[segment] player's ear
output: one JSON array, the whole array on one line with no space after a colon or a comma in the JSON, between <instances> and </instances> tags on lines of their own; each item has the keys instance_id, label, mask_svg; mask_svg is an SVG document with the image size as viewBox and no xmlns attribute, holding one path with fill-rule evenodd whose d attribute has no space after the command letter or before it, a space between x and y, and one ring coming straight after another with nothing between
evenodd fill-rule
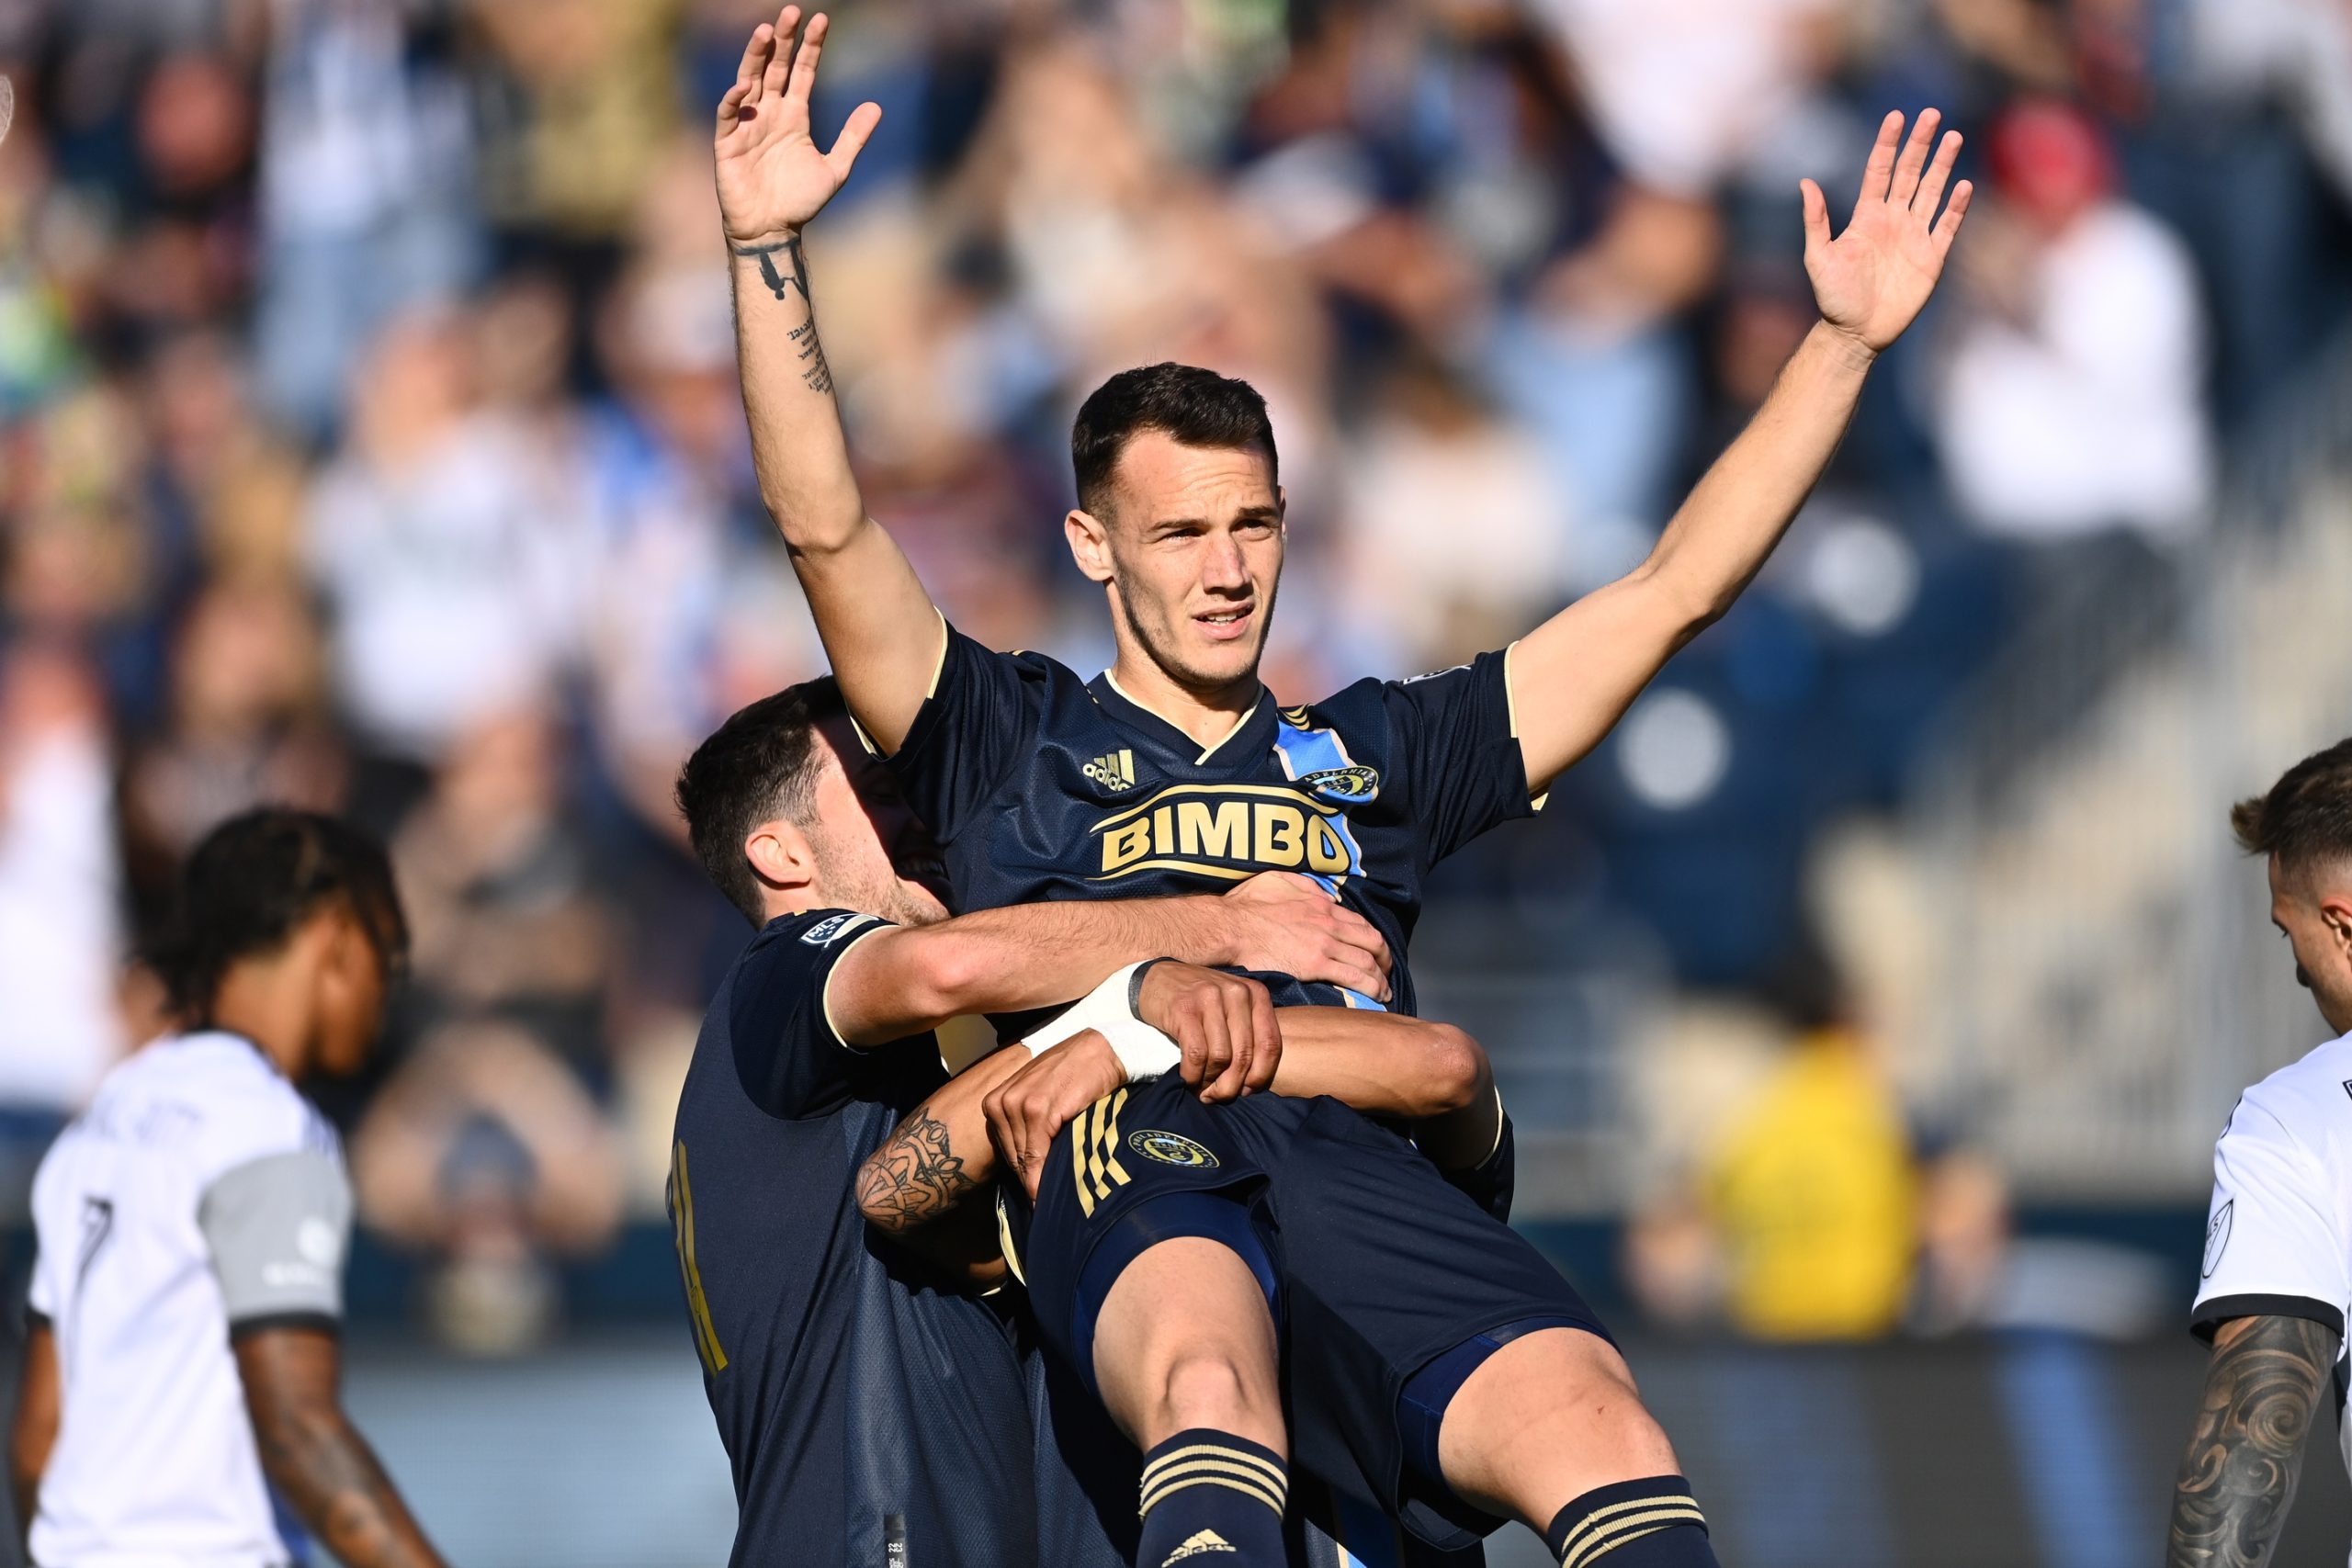
<instances>
[{"instance_id":1,"label":"player's ear","mask_svg":"<svg viewBox=\"0 0 2352 1568\"><path fill-rule=\"evenodd\" d=\"M2352 952L2352 893L2324 891L2316 895L2315 901L2320 919L2331 940Z\"/></svg>"},{"instance_id":2,"label":"player's ear","mask_svg":"<svg viewBox=\"0 0 2352 1568\"><path fill-rule=\"evenodd\" d=\"M797 825L785 818L775 818L757 825L746 837L743 851L756 875L768 886L788 893L810 886L817 876L816 854L807 834Z\"/></svg>"},{"instance_id":3,"label":"player's ear","mask_svg":"<svg viewBox=\"0 0 2352 1568\"><path fill-rule=\"evenodd\" d=\"M1075 561L1083 575L1093 582L1108 582L1114 575L1106 523L1083 510L1074 508L1065 517L1065 533Z\"/></svg>"}]
</instances>

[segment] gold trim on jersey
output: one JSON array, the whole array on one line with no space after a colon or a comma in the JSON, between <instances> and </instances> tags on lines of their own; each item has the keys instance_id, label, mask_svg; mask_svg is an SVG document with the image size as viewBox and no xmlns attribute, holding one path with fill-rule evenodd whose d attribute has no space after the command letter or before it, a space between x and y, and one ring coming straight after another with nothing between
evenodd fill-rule
<instances>
[{"instance_id":1,"label":"gold trim on jersey","mask_svg":"<svg viewBox=\"0 0 2352 1568\"><path fill-rule=\"evenodd\" d=\"M689 1304L690 1325L696 1348L707 1374L715 1376L729 1364L717 1337L698 1266L686 1149L682 1140L673 1143L673 1156L670 1182L674 1239Z\"/></svg>"},{"instance_id":2,"label":"gold trim on jersey","mask_svg":"<svg viewBox=\"0 0 2352 1568\"><path fill-rule=\"evenodd\" d=\"M1007 1208L1008 1197L1001 1186L996 1196L997 1222L1001 1251L1014 1278L1025 1287L1025 1274L1013 1236Z\"/></svg>"},{"instance_id":3,"label":"gold trim on jersey","mask_svg":"<svg viewBox=\"0 0 2352 1568\"><path fill-rule=\"evenodd\" d=\"M1258 697L1235 721L1231 728L1197 755L1194 765L1204 765L1219 750L1242 731L1266 696L1262 685ZM1114 671L1106 670L1103 673L1104 682L1126 702L1159 719L1190 738L1190 732L1183 725L1130 694L1118 681Z\"/></svg>"}]
</instances>

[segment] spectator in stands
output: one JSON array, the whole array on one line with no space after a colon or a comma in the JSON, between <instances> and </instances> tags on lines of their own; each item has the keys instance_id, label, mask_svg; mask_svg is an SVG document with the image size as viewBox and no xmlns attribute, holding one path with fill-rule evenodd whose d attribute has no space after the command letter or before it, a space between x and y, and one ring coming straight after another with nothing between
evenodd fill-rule
<instances>
[{"instance_id":1,"label":"spectator in stands","mask_svg":"<svg viewBox=\"0 0 2352 1568\"><path fill-rule=\"evenodd\" d=\"M359 1126L353 1149L361 1214L373 1228L442 1260L432 1301L436 1325L455 1342L485 1350L520 1348L546 1329L554 1304L543 1257L598 1248L616 1224L622 1187L621 1156L595 1097L607 1086L604 993L616 952L616 920L594 877L589 848L560 806L561 770L553 727L538 712L520 708L488 718L460 738L391 847L412 931L413 995L421 1035Z\"/></svg>"},{"instance_id":2,"label":"spectator in stands","mask_svg":"<svg viewBox=\"0 0 2352 1568\"><path fill-rule=\"evenodd\" d=\"M2213 445L2203 407L2204 328L2195 276L2183 243L2117 189L2112 154L2086 114L2056 100L2029 100L2004 114L1988 137L1994 200L1961 263L1970 309L1956 331L1940 398L1939 437L1948 478L1964 512L1985 531L2041 543L2125 529L2174 536L2199 522L2213 482Z\"/></svg>"},{"instance_id":3,"label":"spectator in stands","mask_svg":"<svg viewBox=\"0 0 2352 1568\"><path fill-rule=\"evenodd\" d=\"M58 645L22 639L0 651L0 1227L21 1221L33 1168L48 1142L75 1111L127 1043L117 1005L123 941L119 914L119 869L114 837L107 715L100 686L87 663Z\"/></svg>"},{"instance_id":4,"label":"spectator in stands","mask_svg":"<svg viewBox=\"0 0 2352 1568\"><path fill-rule=\"evenodd\" d=\"M1918 1240L1918 1176L1902 1108L1870 1042L1855 1028L1824 959L1808 955L1790 962L1775 982L1787 1028L1778 1059L1754 1078L1740 1101L1721 1113L1680 1190L1670 1189L1634 1224L1628 1272L1650 1308L1669 1321L1694 1322L1718 1316L1739 1334L1765 1340L1868 1339L1892 1334L1903 1320Z\"/></svg>"},{"instance_id":5,"label":"spectator in stands","mask_svg":"<svg viewBox=\"0 0 2352 1568\"><path fill-rule=\"evenodd\" d=\"M334 611L334 661L340 697L365 740L379 752L413 766L432 762L473 725L552 686L577 649L581 588L588 556L580 517L547 510L520 436L479 406L465 318L447 312L405 316L383 333L353 381L349 445L316 482L305 527L313 568Z\"/></svg>"},{"instance_id":6,"label":"spectator in stands","mask_svg":"<svg viewBox=\"0 0 2352 1568\"><path fill-rule=\"evenodd\" d=\"M318 630L299 585L266 577L209 581L190 601L169 644L167 703L159 724L131 742L123 771L123 844L136 906L143 916L160 916L182 857L220 821L259 804L282 804L328 813L340 808L350 768L342 741L328 721Z\"/></svg>"}]
</instances>

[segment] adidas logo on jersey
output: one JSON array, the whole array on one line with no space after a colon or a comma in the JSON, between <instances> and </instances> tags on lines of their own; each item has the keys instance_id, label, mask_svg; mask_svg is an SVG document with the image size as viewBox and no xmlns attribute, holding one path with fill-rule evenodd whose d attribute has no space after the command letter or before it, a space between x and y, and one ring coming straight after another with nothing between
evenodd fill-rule
<instances>
[{"instance_id":1,"label":"adidas logo on jersey","mask_svg":"<svg viewBox=\"0 0 2352 1568\"><path fill-rule=\"evenodd\" d=\"M1162 1562L1161 1568L1185 1559L1214 1552L1235 1553L1238 1550L1212 1529L1204 1529L1191 1536Z\"/></svg>"},{"instance_id":2,"label":"adidas logo on jersey","mask_svg":"<svg viewBox=\"0 0 2352 1568\"><path fill-rule=\"evenodd\" d=\"M1092 760L1080 769L1082 775L1114 792L1120 792L1134 787L1136 778L1131 750L1123 749L1114 753L1107 753Z\"/></svg>"}]
</instances>

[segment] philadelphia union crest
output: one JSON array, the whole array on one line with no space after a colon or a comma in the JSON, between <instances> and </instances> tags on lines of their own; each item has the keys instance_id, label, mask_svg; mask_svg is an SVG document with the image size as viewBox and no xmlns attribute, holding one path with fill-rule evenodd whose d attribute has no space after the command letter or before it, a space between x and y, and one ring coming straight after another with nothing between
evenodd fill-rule
<instances>
[{"instance_id":1,"label":"philadelphia union crest","mask_svg":"<svg viewBox=\"0 0 2352 1568\"><path fill-rule=\"evenodd\" d=\"M1182 1167L1212 1168L1219 1166L1220 1160L1212 1151L1191 1138L1166 1131L1145 1129L1134 1132L1127 1140L1128 1145L1137 1155L1163 1163Z\"/></svg>"}]
</instances>

